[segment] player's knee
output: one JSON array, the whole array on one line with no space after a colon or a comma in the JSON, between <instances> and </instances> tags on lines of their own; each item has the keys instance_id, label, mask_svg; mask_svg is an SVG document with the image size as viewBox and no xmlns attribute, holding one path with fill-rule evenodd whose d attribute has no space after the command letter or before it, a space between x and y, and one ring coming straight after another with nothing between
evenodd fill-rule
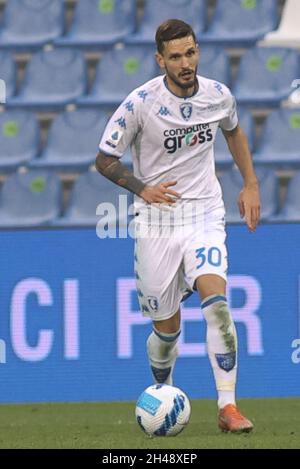
<instances>
[{"instance_id":1,"label":"player's knee","mask_svg":"<svg viewBox=\"0 0 300 469\"><path fill-rule=\"evenodd\" d=\"M180 329L180 309L178 309L175 314L171 317L165 320L159 321L153 321L153 326L156 331L161 334L174 334L176 335Z\"/></svg>"},{"instance_id":2,"label":"player's knee","mask_svg":"<svg viewBox=\"0 0 300 469\"><path fill-rule=\"evenodd\" d=\"M199 293L201 298L205 298L220 295L225 295L226 287L226 281L221 276L217 275L208 274L206 275L202 275L198 277L195 281L195 286Z\"/></svg>"},{"instance_id":3,"label":"player's knee","mask_svg":"<svg viewBox=\"0 0 300 469\"><path fill-rule=\"evenodd\" d=\"M151 356L167 357L171 354L177 354L177 349L176 345L181 332L180 330L176 331L177 332L171 334L163 333L159 331L154 327L152 332L148 338L147 343L147 347L148 355Z\"/></svg>"}]
</instances>

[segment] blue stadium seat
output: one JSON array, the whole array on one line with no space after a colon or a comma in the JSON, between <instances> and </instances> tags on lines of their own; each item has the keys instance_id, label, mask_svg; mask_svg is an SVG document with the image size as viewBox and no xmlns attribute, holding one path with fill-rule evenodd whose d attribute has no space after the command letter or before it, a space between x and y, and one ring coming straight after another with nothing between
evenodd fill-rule
<instances>
[{"instance_id":1,"label":"blue stadium seat","mask_svg":"<svg viewBox=\"0 0 300 469\"><path fill-rule=\"evenodd\" d=\"M238 101L242 104L257 106L278 106L282 100L287 98L291 92L291 84L294 79L299 76L300 71L299 66L299 56L297 50L273 47L268 48L258 47L250 50L242 57L233 91Z\"/></svg>"},{"instance_id":2,"label":"blue stadium seat","mask_svg":"<svg viewBox=\"0 0 300 469\"><path fill-rule=\"evenodd\" d=\"M214 147L215 157L216 164L220 167L233 166L234 162L233 158L228 148L227 143L221 129L218 129ZM253 118L249 110L243 107L238 108L239 123L246 134L248 138L249 146L252 152L254 148L255 134L255 127Z\"/></svg>"},{"instance_id":3,"label":"blue stadium seat","mask_svg":"<svg viewBox=\"0 0 300 469\"><path fill-rule=\"evenodd\" d=\"M226 46L247 46L252 45L270 31L274 30L278 23L278 8L277 1L271 0L265 0L261 1L253 0L218 0L212 20L207 30L200 39L200 42L220 43Z\"/></svg>"},{"instance_id":4,"label":"blue stadium seat","mask_svg":"<svg viewBox=\"0 0 300 469\"><path fill-rule=\"evenodd\" d=\"M215 47L205 46L200 48L200 58L199 71L200 75L208 78L213 79L226 84L227 86L231 86L231 80L230 61L229 57L224 49L220 47Z\"/></svg>"},{"instance_id":5,"label":"blue stadium seat","mask_svg":"<svg viewBox=\"0 0 300 469\"><path fill-rule=\"evenodd\" d=\"M31 167L44 167L53 168L61 170L82 170L87 169L89 165L93 164L98 151L98 145L107 121L107 115L102 111L81 109L69 112L67 111L57 116L52 125L49 132L47 145L40 158L33 159Z\"/></svg>"},{"instance_id":6,"label":"blue stadium seat","mask_svg":"<svg viewBox=\"0 0 300 469\"><path fill-rule=\"evenodd\" d=\"M25 165L37 155L39 151L40 139L39 126L37 120L34 115L30 112L22 110L8 110L0 114L0 170L5 171L15 170L20 165Z\"/></svg>"},{"instance_id":7,"label":"blue stadium seat","mask_svg":"<svg viewBox=\"0 0 300 469\"><path fill-rule=\"evenodd\" d=\"M254 160L256 164L279 166L287 168L296 166L300 167L300 108L298 109L279 109L274 111L270 114L262 131L261 138L257 150L254 155Z\"/></svg>"},{"instance_id":8,"label":"blue stadium seat","mask_svg":"<svg viewBox=\"0 0 300 469\"><path fill-rule=\"evenodd\" d=\"M78 99L78 104L90 105L115 106L121 103L130 92L158 74L158 69L155 61L153 48L143 47L133 45L129 45L122 48L118 47L106 52L100 61L97 68L96 77L90 94Z\"/></svg>"},{"instance_id":9,"label":"blue stadium seat","mask_svg":"<svg viewBox=\"0 0 300 469\"><path fill-rule=\"evenodd\" d=\"M63 0L9 0L6 4L3 20L3 25L0 30L0 47L19 48L26 48L39 47L52 41L63 33L64 23L64 4Z\"/></svg>"},{"instance_id":10,"label":"blue stadium seat","mask_svg":"<svg viewBox=\"0 0 300 469\"><path fill-rule=\"evenodd\" d=\"M24 80L19 94L8 102L8 106L28 107L49 109L62 107L68 103L75 102L78 97L86 92L87 82L87 72L86 65L83 54L79 51L68 49L55 49L53 50L41 51L34 54L26 69Z\"/></svg>"},{"instance_id":11,"label":"blue stadium seat","mask_svg":"<svg viewBox=\"0 0 300 469\"><path fill-rule=\"evenodd\" d=\"M104 46L111 45L119 41L124 41L125 38L134 31L136 18L136 0L84 0L77 3L73 22L70 29L67 34L56 41L58 45L86 46L90 47L95 46Z\"/></svg>"},{"instance_id":12,"label":"blue stadium seat","mask_svg":"<svg viewBox=\"0 0 300 469\"><path fill-rule=\"evenodd\" d=\"M6 51L0 51L0 79L4 80L6 85L6 99L8 100L15 94L16 88L16 66L12 56L10 52Z\"/></svg>"},{"instance_id":13,"label":"blue stadium seat","mask_svg":"<svg viewBox=\"0 0 300 469\"><path fill-rule=\"evenodd\" d=\"M138 32L127 39L128 42L132 42L140 44L155 44L155 35L157 27L164 21L171 18L175 18L183 20L192 26L197 37L204 31L206 25L207 11L207 0L146 0L145 3L143 17Z\"/></svg>"},{"instance_id":14,"label":"blue stadium seat","mask_svg":"<svg viewBox=\"0 0 300 469\"><path fill-rule=\"evenodd\" d=\"M300 171L297 171L294 175L290 181L288 186L284 204L280 212L273 220L280 221L300 222Z\"/></svg>"},{"instance_id":15,"label":"blue stadium seat","mask_svg":"<svg viewBox=\"0 0 300 469\"><path fill-rule=\"evenodd\" d=\"M65 214L61 219L57 221L57 224L65 226L95 226L100 219L100 215L96 215L96 209L100 203L110 203L116 210L115 214L113 209L111 220L121 223L122 222L126 223L126 219L120 218L118 209L119 205L119 195L128 195L127 203L128 207L132 202L132 194L125 189L121 188L102 176L97 171L90 171L83 174L76 180L71 196L70 204ZM103 212L102 214L107 215Z\"/></svg>"},{"instance_id":16,"label":"blue stadium seat","mask_svg":"<svg viewBox=\"0 0 300 469\"><path fill-rule=\"evenodd\" d=\"M226 221L235 223L238 222L243 222L240 216L239 210L237 205L239 194L243 186L243 180L238 170L235 168L225 171L220 177L220 182L222 189L224 202L226 210ZM276 213L278 205L278 180L274 171L264 168L257 168L256 171L257 176L260 182L261 200L261 220L264 221L269 220Z\"/></svg>"},{"instance_id":17,"label":"blue stadium seat","mask_svg":"<svg viewBox=\"0 0 300 469\"><path fill-rule=\"evenodd\" d=\"M59 178L54 174L43 171L30 171L25 173L15 173L4 182L0 196L0 227L12 227L49 225L60 215L62 202L61 185Z\"/></svg>"}]
</instances>

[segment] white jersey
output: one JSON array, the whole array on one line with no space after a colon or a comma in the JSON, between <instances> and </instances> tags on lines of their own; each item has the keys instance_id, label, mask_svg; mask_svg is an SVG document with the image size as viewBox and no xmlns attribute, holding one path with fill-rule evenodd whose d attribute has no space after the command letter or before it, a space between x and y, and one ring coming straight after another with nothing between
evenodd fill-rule
<instances>
[{"instance_id":1,"label":"white jersey","mask_svg":"<svg viewBox=\"0 0 300 469\"><path fill-rule=\"evenodd\" d=\"M139 87L128 96L112 116L105 130L99 146L100 150L104 153L121 158L130 145L133 158L134 175L144 183L150 185L154 185L164 182L177 181L177 185L171 188L181 194L180 204L193 200L199 201L202 206L202 210L206 213L223 207L221 189L215 173L214 152L213 147L218 127L228 131L234 129L238 123L235 100L226 85L197 75L199 89L194 96L185 98L177 97L167 87L165 76L159 76ZM147 205L141 198L135 197L136 209L141 213Z\"/></svg>"}]
</instances>

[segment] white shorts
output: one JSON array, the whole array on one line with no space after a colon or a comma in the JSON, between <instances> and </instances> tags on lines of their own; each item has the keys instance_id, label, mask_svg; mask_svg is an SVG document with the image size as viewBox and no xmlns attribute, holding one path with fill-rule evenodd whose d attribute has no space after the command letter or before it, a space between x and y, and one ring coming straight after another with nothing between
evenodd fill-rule
<instances>
[{"instance_id":1,"label":"white shorts","mask_svg":"<svg viewBox=\"0 0 300 469\"><path fill-rule=\"evenodd\" d=\"M180 302L194 290L196 278L205 274L215 274L227 280L227 252L225 242L226 237L224 215L224 211L219 209L203 217L203 223L198 226L191 225L183 227L179 226L172 227L171 236L169 226L163 226L159 228L159 235L152 229L152 236L142 237L136 237L135 244L135 271L138 296L141 310L144 316L148 316L156 321L168 319L178 311Z\"/></svg>"}]
</instances>

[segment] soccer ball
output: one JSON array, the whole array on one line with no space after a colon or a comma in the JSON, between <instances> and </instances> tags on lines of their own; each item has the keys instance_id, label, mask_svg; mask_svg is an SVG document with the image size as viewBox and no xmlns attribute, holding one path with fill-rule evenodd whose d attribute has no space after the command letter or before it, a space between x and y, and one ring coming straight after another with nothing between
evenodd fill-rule
<instances>
[{"instance_id":1,"label":"soccer ball","mask_svg":"<svg viewBox=\"0 0 300 469\"><path fill-rule=\"evenodd\" d=\"M191 410L191 406L187 395L180 389L176 387L164 384L156 384L148 387L140 396L137 402L135 412L137 422L143 431L150 436L175 436L181 432L187 425L189 421Z\"/></svg>"}]
</instances>

